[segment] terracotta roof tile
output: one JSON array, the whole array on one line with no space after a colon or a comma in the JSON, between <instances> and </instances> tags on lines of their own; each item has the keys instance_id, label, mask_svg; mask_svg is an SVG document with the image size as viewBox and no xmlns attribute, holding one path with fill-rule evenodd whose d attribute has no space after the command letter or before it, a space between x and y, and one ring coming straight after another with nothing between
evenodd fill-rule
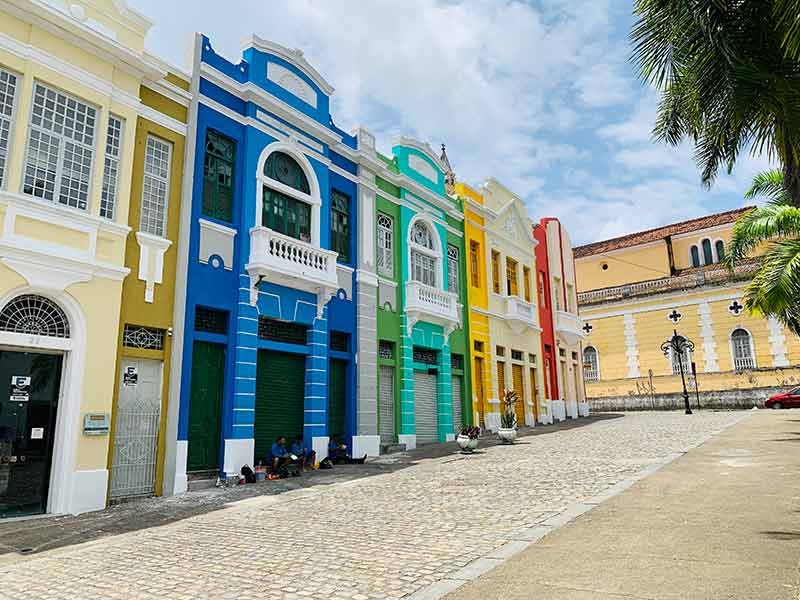
<instances>
[{"instance_id":1,"label":"terracotta roof tile","mask_svg":"<svg viewBox=\"0 0 800 600\"><path fill-rule=\"evenodd\" d=\"M579 246L574 248L574 255L576 259L608 252L660 240L670 236L706 229L736 221L740 216L756 207L754 205L689 220L610 239Z\"/></svg>"}]
</instances>

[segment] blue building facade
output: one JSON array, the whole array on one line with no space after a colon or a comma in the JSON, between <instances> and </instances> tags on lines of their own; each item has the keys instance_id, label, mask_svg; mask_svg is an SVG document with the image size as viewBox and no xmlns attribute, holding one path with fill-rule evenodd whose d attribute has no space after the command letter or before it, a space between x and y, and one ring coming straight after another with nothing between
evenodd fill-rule
<instances>
[{"instance_id":1,"label":"blue building facade","mask_svg":"<svg viewBox=\"0 0 800 600\"><path fill-rule=\"evenodd\" d=\"M235 65L215 52L208 37L197 35L193 88L194 153L191 214L185 216L189 231L175 459L175 492L185 488L187 480L214 472L238 473L243 464L258 464L278 435L298 436L321 457L326 454L331 435L340 435L349 443L357 432L357 290L358 166L351 158L356 155L357 139L334 126L329 109L332 87L306 62L301 53L254 37L247 41L241 61Z\"/></svg>"}]
</instances>

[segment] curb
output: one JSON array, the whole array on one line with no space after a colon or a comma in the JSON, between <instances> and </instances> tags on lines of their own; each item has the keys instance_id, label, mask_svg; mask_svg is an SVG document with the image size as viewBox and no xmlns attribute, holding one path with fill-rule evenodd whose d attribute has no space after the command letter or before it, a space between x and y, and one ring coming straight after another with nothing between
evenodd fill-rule
<instances>
[{"instance_id":1,"label":"curb","mask_svg":"<svg viewBox=\"0 0 800 600\"><path fill-rule=\"evenodd\" d=\"M405 597L404 600L439 600L468 583L484 575L533 545L546 536L595 508L604 502L624 492L640 481L654 474L666 466L749 417L753 415L749 411L722 428L712 431L695 444L676 452L671 453L627 478L620 481L593 497L570 505L565 509L548 517L536 525L519 530L511 534L509 541L485 556L477 558L452 574Z\"/></svg>"}]
</instances>

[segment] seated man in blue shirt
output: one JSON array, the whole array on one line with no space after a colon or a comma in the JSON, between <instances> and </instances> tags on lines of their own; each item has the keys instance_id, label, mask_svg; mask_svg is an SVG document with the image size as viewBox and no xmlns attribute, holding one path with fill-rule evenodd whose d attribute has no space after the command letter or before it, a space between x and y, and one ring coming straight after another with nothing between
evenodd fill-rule
<instances>
[{"instance_id":1,"label":"seated man in blue shirt","mask_svg":"<svg viewBox=\"0 0 800 600\"><path fill-rule=\"evenodd\" d=\"M296 437L294 441L291 445L291 454L297 457L297 462L302 472L306 468L313 468L316 461L316 454L314 450L308 450L304 447L303 438L301 435Z\"/></svg>"},{"instance_id":2,"label":"seated man in blue shirt","mask_svg":"<svg viewBox=\"0 0 800 600\"><path fill-rule=\"evenodd\" d=\"M271 448L271 474L277 474L282 466L287 464L291 464L292 459L286 447L286 440L285 436L279 436Z\"/></svg>"}]
</instances>

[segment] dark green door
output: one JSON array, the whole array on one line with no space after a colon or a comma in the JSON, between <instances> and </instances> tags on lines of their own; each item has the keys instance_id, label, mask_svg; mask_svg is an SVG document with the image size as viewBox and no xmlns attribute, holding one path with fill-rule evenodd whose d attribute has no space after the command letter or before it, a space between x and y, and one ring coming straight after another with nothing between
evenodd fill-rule
<instances>
[{"instance_id":1,"label":"dark green door","mask_svg":"<svg viewBox=\"0 0 800 600\"><path fill-rule=\"evenodd\" d=\"M0 351L0 518L43 513L46 509L62 363L62 357L58 355Z\"/></svg>"},{"instance_id":2,"label":"dark green door","mask_svg":"<svg viewBox=\"0 0 800 600\"><path fill-rule=\"evenodd\" d=\"M345 414L347 371L348 362L342 360L332 359L329 362L329 394L328 417L328 436L333 437L339 435L344 436L346 432L345 423Z\"/></svg>"},{"instance_id":3,"label":"dark green door","mask_svg":"<svg viewBox=\"0 0 800 600\"><path fill-rule=\"evenodd\" d=\"M258 355L255 412L255 457L257 462L268 456L272 445L278 436L286 436L289 444L296 435L303 435L305 387L305 367L306 359L304 355L260 350Z\"/></svg>"},{"instance_id":4,"label":"dark green door","mask_svg":"<svg viewBox=\"0 0 800 600\"><path fill-rule=\"evenodd\" d=\"M191 391L189 415L187 463L187 472L213 470L219 468L219 455L224 372L225 349L223 345L202 342L194 342L193 349Z\"/></svg>"}]
</instances>

